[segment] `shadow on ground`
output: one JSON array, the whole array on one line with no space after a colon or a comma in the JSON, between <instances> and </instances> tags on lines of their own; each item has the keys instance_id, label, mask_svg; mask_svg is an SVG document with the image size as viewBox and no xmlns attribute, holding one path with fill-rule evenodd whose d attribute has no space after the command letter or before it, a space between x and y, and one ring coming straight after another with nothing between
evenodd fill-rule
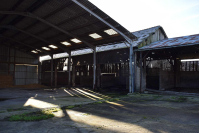
<instances>
[{"instance_id":1,"label":"shadow on ground","mask_svg":"<svg viewBox=\"0 0 200 133\"><path fill-rule=\"evenodd\" d=\"M94 92L88 89L82 88L73 88L69 89L63 88L61 89L35 90L18 90L14 96L13 95L14 91L6 90L2 91L5 95L1 94L2 99L5 98L0 103L1 110L0 111L1 118L0 125L1 132L5 132L9 133L16 132L46 132L50 133L69 132L87 132L115 132L142 133L146 132L151 133L163 133L167 132L174 133L180 132L181 133L186 133L190 132L194 133L199 131L199 108L198 97L189 97L171 96L147 94L122 95L110 93L108 95ZM31 112L35 109L54 108L61 108L61 110L54 113L55 117L47 120L27 122L23 121L11 122L4 119L7 116L24 112ZM23 110L11 111L9 113L8 109L24 107L25 106L27 107ZM68 109L67 107L72 104L74 108ZM82 105L78 107L74 106L75 105ZM14 99L7 100L12 97ZM117 97L119 98L112 98Z\"/></svg>"}]
</instances>

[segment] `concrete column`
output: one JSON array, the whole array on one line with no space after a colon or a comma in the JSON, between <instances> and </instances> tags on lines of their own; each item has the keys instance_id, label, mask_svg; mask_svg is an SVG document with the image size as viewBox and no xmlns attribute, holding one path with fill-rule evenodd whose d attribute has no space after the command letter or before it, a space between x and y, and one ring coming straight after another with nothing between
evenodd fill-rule
<instances>
[{"instance_id":1,"label":"concrete column","mask_svg":"<svg viewBox=\"0 0 200 133\"><path fill-rule=\"evenodd\" d=\"M96 88L96 46L93 51L93 90L97 89Z\"/></svg>"},{"instance_id":2,"label":"concrete column","mask_svg":"<svg viewBox=\"0 0 200 133\"><path fill-rule=\"evenodd\" d=\"M70 72L71 64L71 52L67 53L69 54L68 61L68 85L70 88L71 82L71 70Z\"/></svg>"},{"instance_id":3,"label":"concrete column","mask_svg":"<svg viewBox=\"0 0 200 133\"><path fill-rule=\"evenodd\" d=\"M51 87L53 87L53 55L51 55Z\"/></svg>"}]
</instances>

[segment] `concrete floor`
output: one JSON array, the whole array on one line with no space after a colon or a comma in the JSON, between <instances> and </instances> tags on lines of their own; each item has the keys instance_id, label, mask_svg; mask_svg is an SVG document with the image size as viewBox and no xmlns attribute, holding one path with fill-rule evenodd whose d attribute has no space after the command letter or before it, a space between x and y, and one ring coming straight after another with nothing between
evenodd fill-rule
<instances>
[{"instance_id":1,"label":"concrete floor","mask_svg":"<svg viewBox=\"0 0 200 133\"><path fill-rule=\"evenodd\" d=\"M115 132L124 133L199 133L199 100L198 96L188 97L183 101L178 101L176 96L157 95L147 94L139 94L129 95L116 100L98 104L90 104L99 100L104 100L110 96L103 94L93 92L89 90L77 88L75 89L63 89L42 89L32 90L28 89L24 90L20 89L16 90L4 89L0 90L0 132L5 133L56 133L70 132L71 133L84 133L93 132L102 133L109 132L117 133ZM29 112L44 108L59 107L70 105L75 105L78 104L83 106L70 109L63 109L55 113L55 117L47 120L28 122L18 121L20 122L11 122L4 119L8 116L25 112ZM8 112L7 109L21 108L22 107L26 110Z\"/></svg>"}]
</instances>

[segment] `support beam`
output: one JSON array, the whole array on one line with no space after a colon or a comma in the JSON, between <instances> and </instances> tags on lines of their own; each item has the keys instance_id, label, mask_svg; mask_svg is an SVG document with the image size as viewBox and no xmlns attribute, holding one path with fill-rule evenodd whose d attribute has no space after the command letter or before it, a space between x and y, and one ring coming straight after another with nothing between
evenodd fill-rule
<instances>
[{"instance_id":1,"label":"support beam","mask_svg":"<svg viewBox=\"0 0 200 133\"><path fill-rule=\"evenodd\" d=\"M53 55L51 55L51 87L53 87Z\"/></svg>"},{"instance_id":2,"label":"support beam","mask_svg":"<svg viewBox=\"0 0 200 133\"><path fill-rule=\"evenodd\" d=\"M15 83L16 79L15 81L16 73L15 75L16 67L16 48L14 48L14 68L13 77L14 85L16 85L16 81Z\"/></svg>"},{"instance_id":3,"label":"support beam","mask_svg":"<svg viewBox=\"0 0 200 133\"><path fill-rule=\"evenodd\" d=\"M96 90L96 47L93 52L93 90Z\"/></svg>"},{"instance_id":4,"label":"support beam","mask_svg":"<svg viewBox=\"0 0 200 133\"><path fill-rule=\"evenodd\" d=\"M38 84L41 84L41 62L39 60L39 56L38 59L38 72L37 70L38 74Z\"/></svg>"},{"instance_id":5,"label":"support beam","mask_svg":"<svg viewBox=\"0 0 200 133\"><path fill-rule=\"evenodd\" d=\"M54 68L54 80L55 78L54 83L55 85L53 86L57 87L57 63L59 62L55 61L54 65L55 63Z\"/></svg>"},{"instance_id":6,"label":"support beam","mask_svg":"<svg viewBox=\"0 0 200 133\"><path fill-rule=\"evenodd\" d=\"M31 45L26 44L14 39L0 35L0 37L5 38L18 43L22 45L26 46L30 48L37 49L49 55L52 54L44 50L40 49L37 48Z\"/></svg>"},{"instance_id":7,"label":"support beam","mask_svg":"<svg viewBox=\"0 0 200 133\"><path fill-rule=\"evenodd\" d=\"M95 13L84 5L77 0L72 0L72 1L81 7L89 13L95 17L108 26L117 32L125 39L129 42L132 42L132 39L127 36L123 33L110 24Z\"/></svg>"},{"instance_id":8,"label":"support beam","mask_svg":"<svg viewBox=\"0 0 200 133\"><path fill-rule=\"evenodd\" d=\"M142 84L143 82L142 83L143 74L141 73L143 73L142 60L142 51L140 51L140 94L142 91Z\"/></svg>"},{"instance_id":9,"label":"support beam","mask_svg":"<svg viewBox=\"0 0 200 133\"><path fill-rule=\"evenodd\" d=\"M133 66L132 68L133 64L132 65L133 61L133 47L131 47L133 46L129 47L130 52L129 53L129 93L132 93L134 85L133 87L133 75L134 77L133 72Z\"/></svg>"},{"instance_id":10,"label":"support beam","mask_svg":"<svg viewBox=\"0 0 200 133\"><path fill-rule=\"evenodd\" d=\"M0 27L0 28L4 28L8 29L15 30L19 31L32 37L44 42L50 45L54 44L65 52L69 52L70 51L66 48L65 48L60 44L56 44L48 41L42 38L30 33L23 30L10 25L3 25L1 26Z\"/></svg>"},{"instance_id":11,"label":"support beam","mask_svg":"<svg viewBox=\"0 0 200 133\"><path fill-rule=\"evenodd\" d=\"M68 87L72 86L71 85L71 70L70 72L71 64L71 52L67 53L69 54L68 61Z\"/></svg>"},{"instance_id":12,"label":"support beam","mask_svg":"<svg viewBox=\"0 0 200 133\"><path fill-rule=\"evenodd\" d=\"M91 48L94 49L94 46L91 44L87 42L82 39L81 39L77 36L72 34L69 32L64 30L53 24L52 24L45 20L29 12L23 12L9 11L0 11L0 14L6 14L17 15L33 18L39 20L39 21L44 23L53 28L65 34L74 38L78 38L76 39L80 40Z\"/></svg>"}]
</instances>

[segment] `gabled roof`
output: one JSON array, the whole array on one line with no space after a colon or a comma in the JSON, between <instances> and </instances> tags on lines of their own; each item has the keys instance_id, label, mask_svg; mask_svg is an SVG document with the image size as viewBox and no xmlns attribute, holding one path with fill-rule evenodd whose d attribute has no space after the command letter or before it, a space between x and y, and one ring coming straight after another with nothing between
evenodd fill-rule
<instances>
[{"instance_id":1,"label":"gabled roof","mask_svg":"<svg viewBox=\"0 0 200 133\"><path fill-rule=\"evenodd\" d=\"M161 30L165 36L167 38L168 38L164 30L161 26L156 26L154 27L153 27L146 29L138 31L132 32L132 34L136 36L138 38L137 41L134 42L134 46L137 46L145 40L152 34L155 33L158 29L162 29Z\"/></svg>"},{"instance_id":2,"label":"gabled roof","mask_svg":"<svg viewBox=\"0 0 200 133\"><path fill-rule=\"evenodd\" d=\"M138 46L141 43L145 40L152 34L156 32L157 30L161 29L161 30L165 36L167 39L167 37L162 27L160 26L156 26L154 27L153 27L146 29L133 32L132 33L133 35L137 37L137 41L134 42L134 47ZM129 44L125 43L115 43L117 44L105 45L97 46L96 49L97 52L99 52L113 50L125 48L128 48L129 46ZM74 56L88 54L92 53L92 50L88 48L87 49L83 49L77 50L72 51L71 55ZM59 54L54 54L54 58L59 58L68 57L68 54L66 53L61 53ZM43 57L44 60L48 60L51 58L48 56Z\"/></svg>"},{"instance_id":3,"label":"gabled roof","mask_svg":"<svg viewBox=\"0 0 200 133\"><path fill-rule=\"evenodd\" d=\"M137 50L139 51L143 51L155 49L162 49L176 47L180 47L184 46L195 45L199 44L199 34L195 34L195 35L184 36L180 37L165 39L152 43L149 45L143 47Z\"/></svg>"}]
</instances>

